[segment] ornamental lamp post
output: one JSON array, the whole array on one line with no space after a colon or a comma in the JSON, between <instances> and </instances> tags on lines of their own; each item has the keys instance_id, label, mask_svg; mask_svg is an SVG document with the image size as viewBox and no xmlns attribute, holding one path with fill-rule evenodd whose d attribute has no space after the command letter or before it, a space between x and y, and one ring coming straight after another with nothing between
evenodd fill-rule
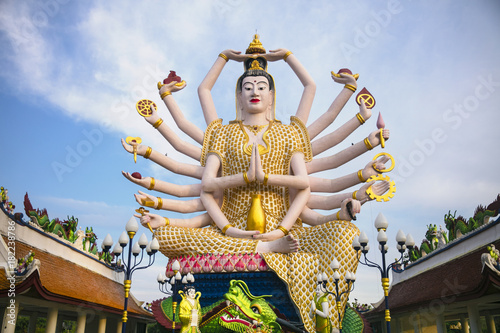
<instances>
[{"instance_id":1,"label":"ornamental lamp post","mask_svg":"<svg viewBox=\"0 0 500 333\"><path fill-rule=\"evenodd\" d=\"M115 257L115 265L111 268L118 272L124 272L124 289L125 293L124 306L122 321L122 333L126 333L127 313L129 292L131 287L131 281L133 272L140 269L144 269L151 266L154 262L156 253L159 249L158 239L154 238L149 243L145 234L142 234L137 242L132 245L132 241L139 227L139 226L133 215L126 224L125 229L120 236L118 241L113 248L112 252ZM113 245L113 241L110 235L108 234L103 241L101 246L104 252L108 253ZM145 249L149 259L148 264L141 267L139 267L144 257L144 251ZM124 258L125 255L123 250L128 244L128 255L126 265ZM133 264L132 263L132 255L134 255ZM120 256L122 256L122 260L119 261ZM138 258L139 254L141 255L139 261Z\"/></svg>"},{"instance_id":2,"label":"ornamental lamp post","mask_svg":"<svg viewBox=\"0 0 500 333\"><path fill-rule=\"evenodd\" d=\"M388 299L389 281L389 273L390 269L402 261L404 253L407 248L411 250L414 246L415 242L409 233L406 237L403 231L399 230L396 236L397 245L397 249L401 256L400 258L387 266L385 256L389 248L387 244L388 239L386 233L388 225L388 221L382 213L379 213L374 224L378 232L377 239L382 257L382 264L381 266L367 259L366 256L370 249L368 244L369 240L368 237L364 231L361 232L359 236L354 237L352 244L353 248L357 251L357 260L363 265L380 269L382 285L384 291L385 303L385 318L387 330L387 333L390 333L390 315ZM361 251L364 261L362 261L359 252Z\"/></svg>"},{"instance_id":3,"label":"ornamental lamp post","mask_svg":"<svg viewBox=\"0 0 500 333\"><path fill-rule=\"evenodd\" d=\"M159 284L159 291L167 295L172 296L172 311L173 315L172 326L172 332L175 332L175 316L177 305L179 287L183 285L192 284L195 282L194 276L190 273L183 276L180 272L180 266L179 261L175 260L172 265L172 269L174 273L169 282L166 276L161 273L159 273L157 277L157 281ZM171 291L167 290L166 283L170 283L171 286L170 290Z\"/></svg>"},{"instance_id":4,"label":"ornamental lamp post","mask_svg":"<svg viewBox=\"0 0 500 333\"><path fill-rule=\"evenodd\" d=\"M339 327L339 332L342 333L342 328L341 313L342 309L341 304L341 296L354 290L354 283L356 278L354 273L348 271L345 276L345 280L347 284L347 289L343 291L340 291L339 284L341 277L339 273L340 264L335 257L330 264L330 268L334 271L334 275L333 275L335 287L335 292L332 292L327 289L328 276L325 272L317 274L318 284L322 284L326 293L334 296L335 300L336 308L338 313Z\"/></svg>"}]
</instances>

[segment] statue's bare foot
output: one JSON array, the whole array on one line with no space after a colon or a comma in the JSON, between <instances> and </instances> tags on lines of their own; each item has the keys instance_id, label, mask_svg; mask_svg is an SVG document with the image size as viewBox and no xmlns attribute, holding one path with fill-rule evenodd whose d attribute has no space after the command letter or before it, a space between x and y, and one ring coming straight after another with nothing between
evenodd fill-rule
<instances>
[{"instance_id":1,"label":"statue's bare foot","mask_svg":"<svg viewBox=\"0 0 500 333\"><path fill-rule=\"evenodd\" d=\"M299 241L291 235L286 236L272 241L267 242L261 241L258 244L256 248L256 252L261 253L267 253L271 252L278 253L291 253L299 251Z\"/></svg>"}]
</instances>

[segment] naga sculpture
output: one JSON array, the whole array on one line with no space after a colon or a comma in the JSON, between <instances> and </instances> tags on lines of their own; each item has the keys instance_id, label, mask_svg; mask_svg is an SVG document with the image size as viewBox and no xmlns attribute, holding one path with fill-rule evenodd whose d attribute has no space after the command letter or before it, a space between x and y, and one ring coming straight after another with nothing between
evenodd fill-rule
<instances>
[{"instance_id":1,"label":"naga sculpture","mask_svg":"<svg viewBox=\"0 0 500 333\"><path fill-rule=\"evenodd\" d=\"M357 76L346 70L331 75L334 81L345 86L325 113L310 125L306 127L316 88L314 81L292 52L282 49L266 52L256 34L246 53L230 50L221 53L198 88L198 93L207 128L204 132L185 117L171 94L184 88L187 84L177 76L158 85L160 95L178 127L202 147L188 143L180 139L160 117L153 102L144 99L138 103L138 111L176 150L198 161L200 165L180 163L142 144L140 138L128 138L121 143L129 153L142 156L177 174L187 176L202 181L191 185L176 185L152 178L123 172L127 179L148 189L179 197L195 197L184 201L159 197L140 191L134 196L141 205L163 210L184 213L205 212L197 216L185 219L171 218L149 213L139 216L143 225L152 228L160 243L162 253L171 259L187 255L195 256L210 253L260 253L270 268L288 285L291 298L297 306L307 329L311 331L315 325L308 315L318 267L312 264L318 261L322 270L329 272L329 260L333 257L339 258L342 271L355 271L357 265L356 254L350 245L359 231L351 221L359 211L362 204L393 189L391 184L382 177L363 185L355 192L337 193L379 175L388 159L385 155L371 162L358 171L335 179L312 177L313 173L337 168L389 139L389 130L382 129L371 132L367 138L333 155L320 158L315 157L341 142L372 115L363 98L359 101L359 112L334 132L312 141L333 122L357 88ZM292 69L304 87L298 107L288 126L276 118L275 111L276 91L274 79L267 71L268 62L285 61ZM225 125L218 116L211 91L225 65L230 61L243 62L245 71L236 82L236 118ZM325 216L313 209L331 210L338 208L338 212ZM315 195L310 192L336 193L328 196ZM337 325L338 319L332 315L331 321Z\"/></svg>"}]
</instances>

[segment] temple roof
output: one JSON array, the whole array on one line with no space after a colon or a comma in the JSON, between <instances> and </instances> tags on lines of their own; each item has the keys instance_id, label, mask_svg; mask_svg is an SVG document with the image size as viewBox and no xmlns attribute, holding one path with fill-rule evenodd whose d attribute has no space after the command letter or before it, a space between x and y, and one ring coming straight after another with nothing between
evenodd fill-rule
<instances>
[{"instance_id":1,"label":"temple roof","mask_svg":"<svg viewBox=\"0 0 500 333\"><path fill-rule=\"evenodd\" d=\"M87 255L69 246L62 245L55 240L53 236L32 230L29 225L24 226L17 222L16 232L20 239L16 239L15 254L16 259L23 257L31 251L35 251L35 259L40 261L39 267L31 270L24 276L16 279L16 293L61 303L72 304L118 314L123 313L124 295L124 290L122 282L123 275L115 272L101 262L89 259ZM138 302L130 294L128 308L128 317L145 317L152 318L151 314L139 306ZM0 268L0 297L7 297L9 289L9 284L5 270ZM66 253L68 260L59 254L61 246ZM10 218L2 210L0 220ZM7 239L2 229L3 242L7 243ZM50 253L47 248L54 248Z\"/></svg>"},{"instance_id":2,"label":"temple roof","mask_svg":"<svg viewBox=\"0 0 500 333\"><path fill-rule=\"evenodd\" d=\"M464 236L463 242L469 242L474 245L472 249L451 260L441 262L415 274L411 274L411 265L407 271L408 278L402 279L395 278L398 283L392 285L389 292L389 302L391 313L409 311L428 304L435 299L447 300L454 302L467 301L500 292L500 275L489 267L482 264L481 256L487 252L486 246L493 243L496 248L500 248L500 240L498 234L500 227L500 219L490 224L489 228L485 228L471 237ZM376 308L368 313L367 317L385 310L385 303L381 301ZM481 239L480 233L487 232L494 241L485 243L476 241ZM450 247L438 255L446 256L446 251L457 251L457 247ZM464 250L462 245L459 251Z\"/></svg>"}]
</instances>

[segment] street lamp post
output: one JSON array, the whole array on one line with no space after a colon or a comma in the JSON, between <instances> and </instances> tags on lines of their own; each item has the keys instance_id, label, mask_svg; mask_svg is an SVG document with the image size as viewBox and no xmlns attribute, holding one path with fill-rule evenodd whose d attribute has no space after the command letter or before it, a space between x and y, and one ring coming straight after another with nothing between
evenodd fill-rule
<instances>
[{"instance_id":1,"label":"street lamp post","mask_svg":"<svg viewBox=\"0 0 500 333\"><path fill-rule=\"evenodd\" d=\"M332 292L327 289L328 276L325 272L317 274L318 284L322 284L325 291L335 297L336 308L338 313L339 325L339 332L342 333L342 326L341 313L342 309L341 304L341 298L343 294L349 293L354 290L355 274L351 272L347 272L345 278L347 285L347 289L344 291L340 291L339 284L341 277L338 271L340 267L338 260L334 258L330 265L330 266L334 272L333 279L334 277L335 291L336 292Z\"/></svg>"},{"instance_id":2,"label":"street lamp post","mask_svg":"<svg viewBox=\"0 0 500 333\"><path fill-rule=\"evenodd\" d=\"M353 248L357 251L357 258L360 263L365 266L378 268L381 274L382 288L383 286L385 301L385 318L387 330L387 333L390 333L390 320L391 320L388 301L389 279L389 272L392 267L399 263L402 263L403 256L406 248L411 249L414 247L414 240L409 233L406 237L403 231L399 230L396 237L397 244L397 249L401 256L399 259L386 266L386 260L385 256L388 250L386 230L388 226L388 221L382 213L380 213L375 220L375 227L378 231L377 240L379 244L379 249L382 255L382 266L367 259L366 256L369 250L369 239L365 232L362 231L359 237L355 237L352 244ZM360 250L363 255L364 261L362 261L359 255Z\"/></svg>"},{"instance_id":3,"label":"street lamp post","mask_svg":"<svg viewBox=\"0 0 500 333\"><path fill-rule=\"evenodd\" d=\"M116 266L113 269L118 272L124 272L124 288L125 294L124 307L122 321L122 333L126 332L128 301L129 293L131 286L132 273L140 269L144 269L151 266L154 262L156 253L159 249L159 244L156 238L154 238L148 243L147 237L143 233L137 242L132 245L132 241L138 230L139 226L134 217L131 217L127 223L125 229L120 236L119 240L115 245L112 251L115 257L115 262ZM108 234L105 238L102 244L102 248L105 253L108 253L114 243L110 235ZM144 257L144 248L149 258L148 264L141 267L139 267ZM125 263L123 250L128 244L128 253L127 262ZM122 256L122 266L118 265L119 256ZM140 253L140 259L136 260ZM134 258L132 265L132 254Z\"/></svg>"},{"instance_id":4,"label":"street lamp post","mask_svg":"<svg viewBox=\"0 0 500 333\"><path fill-rule=\"evenodd\" d=\"M157 277L157 280L159 284L159 290L163 293L167 295L172 296L172 310L173 314L172 327L172 332L175 332L175 316L177 305L177 300L179 288L182 285L193 284L195 280L193 275L190 273L184 276L181 275L180 270L180 265L176 259L172 264L172 270L174 271L174 275L171 278L169 282L167 277L163 276L160 272ZM171 287L170 292L166 287L166 283L170 283Z\"/></svg>"}]
</instances>

